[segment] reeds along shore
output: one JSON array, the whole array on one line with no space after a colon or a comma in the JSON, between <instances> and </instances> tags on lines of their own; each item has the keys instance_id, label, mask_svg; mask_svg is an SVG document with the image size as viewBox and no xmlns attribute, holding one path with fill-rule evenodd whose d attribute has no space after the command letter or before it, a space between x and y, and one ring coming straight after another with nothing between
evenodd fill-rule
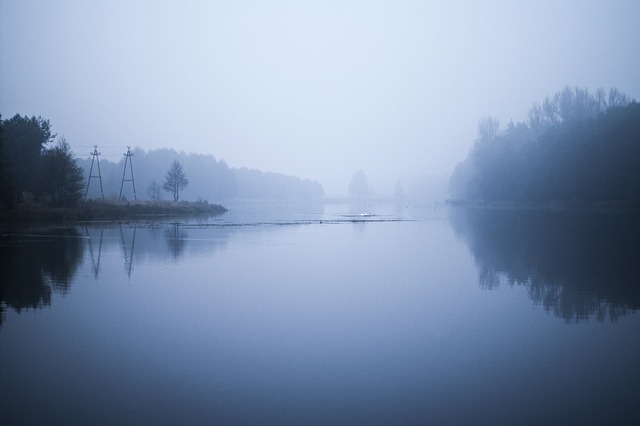
<instances>
[{"instance_id":1,"label":"reeds along shore","mask_svg":"<svg viewBox=\"0 0 640 426\"><path fill-rule=\"evenodd\" d=\"M190 216L213 215L221 214L227 211L223 206L206 202L169 202L165 201L157 202L116 202L97 200L80 201L75 207L53 208L35 204L18 205L11 209L0 210L0 218L3 226L13 224L28 224L100 220L117 220L141 218L148 216Z\"/></svg>"}]
</instances>

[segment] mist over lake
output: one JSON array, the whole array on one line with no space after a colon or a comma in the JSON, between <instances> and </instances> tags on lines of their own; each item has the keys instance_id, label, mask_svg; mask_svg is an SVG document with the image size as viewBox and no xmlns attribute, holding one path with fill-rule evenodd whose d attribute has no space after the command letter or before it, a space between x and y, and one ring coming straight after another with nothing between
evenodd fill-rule
<instances>
[{"instance_id":1,"label":"mist over lake","mask_svg":"<svg viewBox=\"0 0 640 426\"><path fill-rule=\"evenodd\" d=\"M474 425L639 424L640 414L640 58L640 0L421 1L321 0L42 1L0 0L0 425Z\"/></svg>"},{"instance_id":2,"label":"mist over lake","mask_svg":"<svg viewBox=\"0 0 640 426\"><path fill-rule=\"evenodd\" d=\"M639 293L640 223L636 212L552 211L517 209L483 209L372 202L364 204L314 201L294 203L235 203L224 214L203 219L79 223L62 227L38 227L1 235L0 424L507 424L627 424L638 417L637 397L640 393Z\"/></svg>"}]
</instances>

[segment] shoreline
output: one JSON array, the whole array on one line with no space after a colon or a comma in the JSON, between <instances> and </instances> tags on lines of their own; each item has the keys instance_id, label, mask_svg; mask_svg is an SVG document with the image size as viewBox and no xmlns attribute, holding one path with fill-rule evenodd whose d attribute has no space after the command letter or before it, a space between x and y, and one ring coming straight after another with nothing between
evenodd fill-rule
<instances>
[{"instance_id":1,"label":"shoreline","mask_svg":"<svg viewBox=\"0 0 640 426\"><path fill-rule=\"evenodd\" d=\"M557 202L523 202L501 201L488 202L481 200L446 199L445 204L451 207L486 209L536 210L555 211L640 211L640 206L628 205L618 202L598 202L590 204L576 204L570 205Z\"/></svg>"},{"instance_id":2,"label":"shoreline","mask_svg":"<svg viewBox=\"0 0 640 426\"><path fill-rule=\"evenodd\" d=\"M0 221L2 229L34 225L41 225L63 223L108 220L123 220L142 219L152 217L190 217L219 215L229 210L218 204L210 204L206 202L172 202L164 201L159 203L146 201L136 202L115 202L98 200L80 201L75 207L47 207L35 204L27 205L19 205L11 209L0 210Z\"/></svg>"}]
</instances>

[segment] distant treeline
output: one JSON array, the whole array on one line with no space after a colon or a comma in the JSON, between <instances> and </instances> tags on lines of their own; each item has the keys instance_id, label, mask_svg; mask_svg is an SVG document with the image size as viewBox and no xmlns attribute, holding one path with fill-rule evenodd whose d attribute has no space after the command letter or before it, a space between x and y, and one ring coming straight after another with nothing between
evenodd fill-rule
<instances>
[{"instance_id":1,"label":"distant treeline","mask_svg":"<svg viewBox=\"0 0 640 426\"><path fill-rule=\"evenodd\" d=\"M484 118L480 121L477 139L464 161L457 165L450 180L450 192L454 199L495 203L547 204L570 207L616 206L623 207L640 207L640 105L615 89L605 92L602 88L592 95L585 89L568 87L531 109L526 122L508 123L504 130L500 130L499 122L492 118Z\"/></svg>"},{"instance_id":2,"label":"distant treeline","mask_svg":"<svg viewBox=\"0 0 640 426\"><path fill-rule=\"evenodd\" d=\"M275 173L267 173L256 170L229 168L224 161L217 160L211 155L187 154L169 149L162 149L146 152L140 149L133 149L133 157L122 157L119 162L108 161L100 156L94 157L87 152L80 156L71 151L70 144L62 137L56 138L49 121L41 117L28 117L17 114L8 120L0 117L0 208L9 209L20 203L56 207L71 207L83 198L88 188L87 198L119 199L120 195L129 200L170 199L172 194L164 193L161 189L170 168L174 162L179 162L187 181L188 185L180 190L180 200L191 201L216 201L237 198L309 198L322 197L325 191L318 182Z\"/></svg>"},{"instance_id":3,"label":"distant treeline","mask_svg":"<svg viewBox=\"0 0 640 426\"><path fill-rule=\"evenodd\" d=\"M307 198L322 197L324 193L323 187L318 182L286 175L242 168L231 168L222 160L216 160L212 155L188 154L170 149L159 149L146 152L139 148L132 150L132 163L137 199L150 199L148 188L154 182L161 185L167 170L173 161L178 161L182 164L184 172L189 181L189 185L181 191L181 199L194 201L205 200L214 202L236 198L264 199L269 198ZM117 163L100 158L100 168L105 198L118 197L122 186L122 195L129 200L133 200L133 182L129 182L131 170L127 169L124 184L123 179L125 172L125 156ZM94 162L88 198L101 198L97 166ZM85 181L89 179L92 157L87 156L76 161L84 169ZM169 197L165 192L165 200Z\"/></svg>"}]
</instances>

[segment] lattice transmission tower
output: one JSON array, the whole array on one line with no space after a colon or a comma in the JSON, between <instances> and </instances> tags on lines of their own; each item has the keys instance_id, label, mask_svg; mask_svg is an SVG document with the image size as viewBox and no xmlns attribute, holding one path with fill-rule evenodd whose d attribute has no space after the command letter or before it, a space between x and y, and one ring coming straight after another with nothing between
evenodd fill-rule
<instances>
[{"instance_id":1,"label":"lattice transmission tower","mask_svg":"<svg viewBox=\"0 0 640 426\"><path fill-rule=\"evenodd\" d=\"M100 183L101 196L104 200L104 194L101 174L99 162L99 155L101 155L97 150L97 145L94 145L94 151L90 154L92 157L92 161L90 169L89 177L87 181L87 186L85 194L85 201L87 198L89 189L92 178L98 178ZM94 161L97 165L98 174L97 176L93 174Z\"/></svg>"},{"instance_id":2,"label":"lattice transmission tower","mask_svg":"<svg viewBox=\"0 0 640 426\"><path fill-rule=\"evenodd\" d=\"M125 160L123 175L119 198L119 202L122 198L122 192L125 181L132 182L133 188L134 198L137 202L137 198L133 170L132 160L133 154L130 150L130 146L127 146L127 152L123 155L126 157ZM127 163L129 163L130 169L130 179L125 179L126 172L127 168Z\"/></svg>"}]
</instances>

